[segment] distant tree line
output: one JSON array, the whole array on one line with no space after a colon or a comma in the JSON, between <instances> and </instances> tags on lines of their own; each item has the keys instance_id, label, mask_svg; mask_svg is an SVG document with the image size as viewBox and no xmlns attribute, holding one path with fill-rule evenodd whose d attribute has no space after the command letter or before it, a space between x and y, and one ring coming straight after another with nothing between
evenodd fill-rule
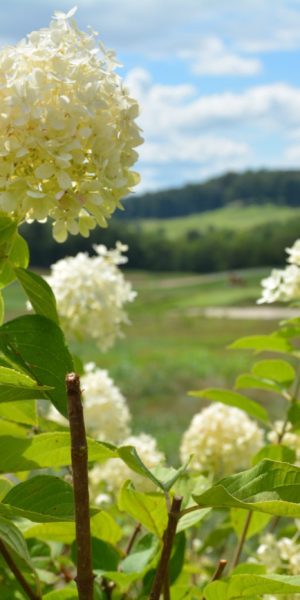
<instances>
[{"instance_id":1,"label":"distant tree line","mask_svg":"<svg viewBox=\"0 0 300 600\"><path fill-rule=\"evenodd\" d=\"M285 255L284 248L290 245L299 237L300 229L300 218L281 224L275 223L238 231L211 229L206 232L201 232L190 230L184 237L173 240L166 237L163 229L150 232L146 232L140 227L130 223L112 220L108 229L95 229L88 240L78 236L70 236L65 244L58 244L52 239L50 225L34 223L29 226L23 226L23 234L30 245L32 266L46 268L59 259L67 255L74 255L80 251L93 252L92 245L102 243L112 248L117 240L129 244L128 260L128 267L132 269L141 269L153 271L186 271L202 273L251 267L284 265L285 261Z\"/></svg>"},{"instance_id":2,"label":"distant tree line","mask_svg":"<svg viewBox=\"0 0 300 600\"><path fill-rule=\"evenodd\" d=\"M133 195L123 201L126 211L118 211L116 217L121 220L128 220L142 218L165 218L186 215L216 209L238 200L245 204L257 204L272 203L276 205L300 206L300 171L273 171L262 170L258 171L247 171L241 174L229 173L200 184L187 185L179 189L170 189L142 195Z\"/></svg>"}]
</instances>

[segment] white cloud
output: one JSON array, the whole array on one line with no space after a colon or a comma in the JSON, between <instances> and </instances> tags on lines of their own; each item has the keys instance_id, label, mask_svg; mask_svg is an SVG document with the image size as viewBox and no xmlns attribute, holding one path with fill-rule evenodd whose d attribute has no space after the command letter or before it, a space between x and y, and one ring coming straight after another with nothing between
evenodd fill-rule
<instances>
[{"instance_id":1,"label":"white cloud","mask_svg":"<svg viewBox=\"0 0 300 600\"><path fill-rule=\"evenodd\" d=\"M162 187L161 181L173 186L178 178L181 182L196 181L200 178L228 170L240 170L247 167L280 166L294 166L297 160L295 147L299 145L299 138L295 138L296 132L300 130L300 89L280 83L271 85L251 87L240 93L229 92L200 96L194 87L189 85L165 86L154 83L146 69L135 69L128 74L127 83L130 89L139 100L141 105L140 123L144 131L145 143L140 149L140 168L143 175L143 168L149 169L146 182L149 188ZM260 144L266 147L260 151ZM291 147L289 151L284 146Z\"/></svg>"},{"instance_id":2,"label":"white cloud","mask_svg":"<svg viewBox=\"0 0 300 600\"><path fill-rule=\"evenodd\" d=\"M179 50L183 48L195 50L201 37L206 36L216 36L230 43L230 50L228 62L239 57L239 51L257 52L296 48L300 48L300 9L298 0L212 0L142 0L77 0L78 10L77 17L80 27L90 25L99 31L105 42L123 52L138 52L148 56L172 56ZM57 0L12 0L0 3L0 35L17 40L33 29L47 26L51 15L56 10L68 11L74 4L75 0L60 0L59 6ZM248 69L255 69L255 63L249 63Z\"/></svg>"},{"instance_id":3,"label":"white cloud","mask_svg":"<svg viewBox=\"0 0 300 600\"><path fill-rule=\"evenodd\" d=\"M189 135L182 136L177 134L172 134L171 139L146 143L140 150L140 155L142 162L150 163L153 165L162 165L165 163L193 163L197 165L204 164L214 161L222 161L225 159L229 161L238 157L245 159L249 158L249 147L246 143L220 137L216 137L208 135L192 137Z\"/></svg>"},{"instance_id":4,"label":"white cloud","mask_svg":"<svg viewBox=\"0 0 300 600\"><path fill-rule=\"evenodd\" d=\"M212 36L204 38L197 48L179 52L179 56L190 61L192 72L198 75L219 75L250 76L259 73L262 69L262 65L260 60L256 58L251 58L242 56L228 49L220 38L216 36Z\"/></svg>"}]
</instances>

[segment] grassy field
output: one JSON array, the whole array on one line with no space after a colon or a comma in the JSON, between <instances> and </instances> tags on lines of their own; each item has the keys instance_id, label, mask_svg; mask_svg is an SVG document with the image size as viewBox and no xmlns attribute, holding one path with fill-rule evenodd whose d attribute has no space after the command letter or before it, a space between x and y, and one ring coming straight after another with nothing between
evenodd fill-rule
<instances>
[{"instance_id":1,"label":"grassy field","mask_svg":"<svg viewBox=\"0 0 300 600\"><path fill-rule=\"evenodd\" d=\"M211 228L218 229L246 229L269 223L281 223L300 216L300 208L293 208L285 206L274 206L274 204L242 206L238 203L234 203L223 208L215 210L172 219L145 219L135 222L140 226L147 231L154 231L158 229L164 229L167 236L171 239L175 239L186 234L189 230L206 231Z\"/></svg>"},{"instance_id":2,"label":"grassy field","mask_svg":"<svg viewBox=\"0 0 300 600\"><path fill-rule=\"evenodd\" d=\"M204 403L187 395L188 390L214 386L226 386L232 384L236 375L247 368L253 359L250 354L226 350L226 346L237 337L263 332L269 332L276 328L276 322L252 320L209 319L203 316L191 316L191 308L204 308L208 306L225 306L244 305L253 306L260 293L259 282L265 271L248 271L241 274L244 284L240 287L232 287L226 274L200 275L127 273L139 295L129 309L131 325L123 328L126 337L119 340L111 351L102 355L93 344L87 342L82 346L73 343L73 351L80 355L84 361L95 361L99 367L107 368L128 400L133 417L133 432L145 431L157 436L160 446L174 462L177 458L177 450L182 432L188 425L194 413L200 410ZM8 309L7 317L13 317L24 310L24 297L16 285L12 285L4 292Z\"/></svg>"}]
</instances>

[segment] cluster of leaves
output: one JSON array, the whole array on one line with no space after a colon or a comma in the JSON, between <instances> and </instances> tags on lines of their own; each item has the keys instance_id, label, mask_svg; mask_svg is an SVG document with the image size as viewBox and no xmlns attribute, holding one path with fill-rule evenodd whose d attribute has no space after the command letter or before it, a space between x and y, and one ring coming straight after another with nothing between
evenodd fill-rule
<instances>
[{"instance_id":1,"label":"cluster of leaves","mask_svg":"<svg viewBox=\"0 0 300 600\"><path fill-rule=\"evenodd\" d=\"M298 399L298 380L294 367L299 357L296 341L300 334L300 318L285 323L272 335L244 338L234 343L231 348L284 354L285 358L269 358L257 361L250 372L237 378L236 388L278 394L285 406L285 422L277 444L267 445L254 459L254 467L213 483L209 477L188 471L188 465L175 469L162 467L151 470L144 465L133 447L118 447L87 439L90 465L112 458L121 458L128 467L153 483L153 493L144 493L134 488L129 481L124 484L116 501L103 510L96 506L90 506L95 600L109 600L156 598L151 593L152 583L159 569L167 539L166 531L172 515L170 508L173 496L182 496L181 509L176 515L177 529L171 552L164 594L173 600L228 600L242 598L256 600L266 594L300 594L300 577L281 574L267 574L261 565L242 563L230 571L231 563L238 564L244 541L249 552L253 551L259 533L280 517L293 528L293 518L300 518L300 468L294 465L295 453L282 443L287 422L296 432L300 427L300 403ZM63 415L67 415L65 377L78 363L66 345L60 326L53 293L42 278L27 270L28 252L24 240L19 236L15 223L6 217L0 217L0 286L4 287L16 279L25 291L35 312L4 323L0 328L0 552L0 587L3 600L37 599L60 600L78 598L74 579L76 572L76 541L73 492L68 469L71 462L69 431L54 427L46 418L38 414L37 402L51 402ZM236 391L210 389L192 394L237 407L263 423L266 428L271 427L268 403L262 404ZM214 569L221 558L228 559L227 571L220 581L213 576ZM194 539L201 537L201 549L195 549Z\"/></svg>"}]
</instances>

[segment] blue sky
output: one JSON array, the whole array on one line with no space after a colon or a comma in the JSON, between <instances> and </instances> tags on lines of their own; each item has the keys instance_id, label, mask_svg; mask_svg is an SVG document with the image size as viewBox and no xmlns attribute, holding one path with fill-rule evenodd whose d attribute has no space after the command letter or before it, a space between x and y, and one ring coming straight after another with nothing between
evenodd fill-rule
<instances>
[{"instance_id":1,"label":"blue sky","mask_svg":"<svg viewBox=\"0 0 300 600\"><path fill-rule=\"evenodd\" d=\"M114 49L124 66L121 71L132 94L139 99L141 107L140 124L144 131L145 145L141 147L138 168L142 177L140 191L180 186L186 183L201 181L229 170L241 171L247 168L300 168L300 0L77 0L12 0L0 3L0 44L15 43L32 30L47 26L55 10L67 11L77 4L76 20L82 29L90 25L99 32L99 36L106 46Z\"/></svg>"}]
</instances>

